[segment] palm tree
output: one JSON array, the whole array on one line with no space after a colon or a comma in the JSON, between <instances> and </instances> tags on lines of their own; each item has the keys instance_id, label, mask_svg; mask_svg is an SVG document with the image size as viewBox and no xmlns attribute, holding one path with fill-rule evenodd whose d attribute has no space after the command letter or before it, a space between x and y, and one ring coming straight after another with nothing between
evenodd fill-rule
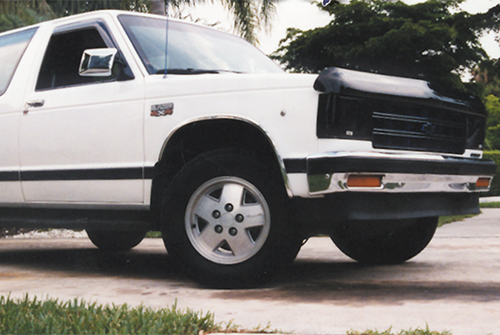
<instances>
[{"instance_id":1,"label":"palm tree","mask_svg":"<svg viewBox=\"0 0 500 335\"><path fill-rule=\"evenodd\" d=\"M221 0L228 7L235 17L235 27L242 37L253 44L257 44L258 42L256 35L258 28L262 26L267 30L270 26L271 19L275 13L275 4L279 0L263 0L259 2L251 0Z\"/></svg>"},{"instance_id":2,"label":"palm tree","mask_svg":"<svg viewBox=\"0 0 500 335\"><path fill-rule=\"evenodd\" d=\"M204 2L205 0L90 0L0 0L0 31L38 22L57 17L72 15L78 13L101 9L118 9L148 12L165 15L166 11L166 2L174 8L178 8L182 4L194 5L198 2ZM234 15L234 28L244 38L254 44L258 43L256 35L259 27L269 28L270 20L275 12L275 5L279 0L218 0Z\"/></svg>"},{"instance_id":3,"label":"palm tree","mask_svg":"<svg viewBox=\"0 0 500 335\"><path fill-rule=\"evenodd\" d=\"M256 35L259 27L269 28L271 19L275 13L277 0L219 0L234 16L234 26L236 31L245 39L254 44L258 43ZM151 12L156 14L165 15L166 11L166 3L175 8L179 8L180 4L187 4L194 5L198 2L206 2L203 0L150 0L150 6Z\"/></svg>"}]
</instances>

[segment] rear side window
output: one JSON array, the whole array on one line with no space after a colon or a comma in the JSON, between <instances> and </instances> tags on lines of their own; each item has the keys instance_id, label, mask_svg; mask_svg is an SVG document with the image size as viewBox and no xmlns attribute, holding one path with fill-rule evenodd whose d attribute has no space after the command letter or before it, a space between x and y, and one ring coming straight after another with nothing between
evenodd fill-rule
<instances>
[{"instance_id":1,"label":"rear side window","mask_svg":"<svg viewBox=\"0 0 500 335\"><path fill-rule=\"evenodd\" d=\"M0 36L0 95L4 94L8 87L23 54L36 31L36 27L31 29L26 30L2 36Z\"/></svg>"}]
</instances>

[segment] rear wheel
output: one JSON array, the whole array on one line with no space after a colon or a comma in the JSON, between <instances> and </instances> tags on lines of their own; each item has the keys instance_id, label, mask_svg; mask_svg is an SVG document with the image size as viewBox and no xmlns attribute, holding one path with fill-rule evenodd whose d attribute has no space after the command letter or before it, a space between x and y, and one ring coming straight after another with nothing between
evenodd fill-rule
<instances>
[{"instance_id":1,"label":"rear wheel","mask_svg":"<svg viewBox=\"0 0 500 335\"><path fill-rule=\"evenodd\" d=\"M131 249L136 246L145 238L146 232L144 231L123 231L101 230L95 230L87 229L86 231L88 236L92 243L100 249L105 250L127 250Z\"/></svg>"},{"instance_id":2,"label":"rear wheel","mask_svg":"<svg viewBox=\"0 0 500 335\"><path fill-rule=\"evenodd\" d=\"M266 280L277 270L290 263L296 254L298 246L297 232L289 219L288 200L279 179L269 168L244 154L233 150L224 150L209 153L199 157L188 163L174 178L166 194L162 217L163 233L165 244L169 253L196 280L206 285L218 287L246 287L258 285Z\"/></svg>"},{"instance_id":3,"label":"rear wheel","mask_svg":"<svg viewBox=\"0 0 500 335\"><path fill-rule=\"evenodd\" d=\"M335 229L331 236L332 240L343 253L357 261L369 264L395 264L402 263L420 253L428 244L432 238L437 227L437 218L419 218L415 219L380 221L371 220L361 221L354 221L346 222Z\"/></svg>"}]
</instances>

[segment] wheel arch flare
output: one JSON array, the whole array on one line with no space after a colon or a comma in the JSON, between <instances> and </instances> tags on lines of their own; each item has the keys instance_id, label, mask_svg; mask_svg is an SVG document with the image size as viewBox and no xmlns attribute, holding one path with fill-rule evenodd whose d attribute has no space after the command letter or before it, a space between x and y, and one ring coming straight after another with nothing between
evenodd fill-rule
<instances>
[{"instance_id":1,"label":"wheel arch flare","mask_svg":"<svg viewBox=\"0 0 500 335\"><path fill-rule=\"evenodd\" d=\"M229 116L220 116L195 119L181 125L174 129L165 141L161 150L153 179L153 187L151 203L153 207L158 205L159 193L165 187L177 172L190 160L205 152L219 149L236 148L251 152L260 160L273 166L273 172L281 174L284 189L289 197L293 195L282 158L278 153L276 146L267 132L255 122L247 119Z\"/></svg>"}]
</instances>

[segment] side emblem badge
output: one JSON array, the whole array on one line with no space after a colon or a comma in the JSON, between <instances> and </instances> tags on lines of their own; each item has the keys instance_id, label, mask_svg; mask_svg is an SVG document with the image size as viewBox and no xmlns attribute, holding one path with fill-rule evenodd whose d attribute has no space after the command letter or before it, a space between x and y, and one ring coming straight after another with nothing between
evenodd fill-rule
<instances>
[{"instance_id":1,"label":"side emblem badge","mask_svg":"<svg viewBox=\"0 0 500 335\"><path fill-rule=\"evenodd\" d=\"M167 103L163 104L153 105L151 107L151 111L150 116L155 117L164 116L173 114L174 104L172 103Z\"/></svg>"}]
</instances>

